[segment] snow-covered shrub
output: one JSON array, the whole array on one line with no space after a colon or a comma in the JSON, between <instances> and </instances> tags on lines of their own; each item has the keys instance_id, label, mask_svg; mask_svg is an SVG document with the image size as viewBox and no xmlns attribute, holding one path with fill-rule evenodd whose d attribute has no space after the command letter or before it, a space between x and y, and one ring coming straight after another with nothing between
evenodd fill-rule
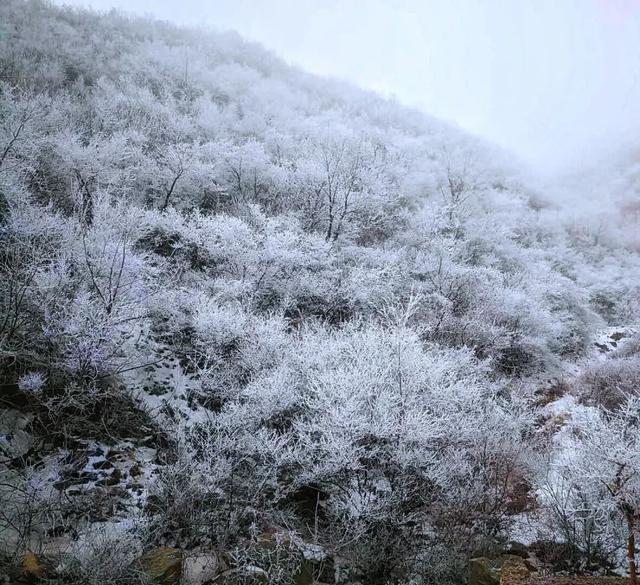
<instances>
[{"instance_id":1,"label":"snow-covered shrub","mask_svg":"<svg viewBox=\"0 0 640 585\"><path fill-rule=\"evenodd\" d=\"M58 570L58 575L64 582L73 585L101 585L107 577L111 583L121 585L145 585L149 583L149 579L138 562L144 546L141 538L143 531L132 523L121 525L108 523L102 526L97 523L81 533L71 549L71 560L63 561Z\"/></svg>"},{"instance_id":2,"label":"snow-covered shrub","mask_svg":"<svg viewBox=\"0 0 640 585\"><path fill-rule=\"evenodd\" d=\"M621 403L615 411L588 409L577 410L569 424L565 426L557 437L552 459L541 493L543 506L553 515L552 527L562 539L579 551L573 571L596 572L621 565L627 544L632 547L635 535L640 493L638 424L640 412L640 402L636 395Z\"/></svg>"},{"instance_id":3,"label":"snow-covered shrub","mask_svg":"<svg viewBox=\"0 0 640 585\"><path fill-rule=\"evenodd\" d=\"M225 498L223 487L233 472L233 468L220 450L221 438L205 431L184 437L178 433L173 460L164 465L150 487L148 502L148 511L151 517L150 537L158 543L168 542L180 545L225 544L234 538L236 531L237 511Z\"/></svg>"},{"instance_id":4,"label":"snow-covered shrub","mask_svg":"<svg viewBox=\"0 0 640 585\"><path fill-rule=\"evenodd\" d=\"M632 355L628 357L613 357L592 366L583 373L579 381L583 398L587 402L608 410L614 410L620 407L630 397L640 395L640 355Z\"/></svg>"},{"instance_id":5,"label":"snow-covered shrub","mask_svg":"<svg viewBox=\"0 0 640 585\"><path fill-rule=\"evenodd\" d=\"M531 482L532 451L546 452L537 439L555 433L582 454L585 446L559 423L539 429L536 408L523 399L538 390L542 381L560 379L585 356L601 320L632 328L639 315L640 263L633 239L635 162L623 176L617 213L577 217L515 170L505 154L445 124L341 83L313 78L233 35L178 29L166 23L58 8L36 0L0 1L0 389L21 398L43 445L68 448L89 439L144 441L158 451L158 468L144 514L150 521L152 542L216 547L222 559L236 558L228 579L290 581L302 550L320 551L354 581L366 583L459 583L468 554L492 554L513 521L544 490ZM592 485L587 498L569 465L556 473L572 482L558 514L547 514L556 531L578 525L584 539L563 535L569 550L579 550L578 566L596 553L583 548L595 541L607 558L619 524L613 512L577 513L603 495ZM618 352L598 366L588 366L574 386L578 401L617 409L595 422L609 427L638 383L636 354ZM85 578L95 581L108 565L95 550L98 569ZM286 534L290 540L264 550L262 543ZM107 542L104 553L121 559L117 543Z\"/></svg>"},{"instance_id":6,"label":"snow-covered shrub","mask_svg":"<svg viewBox=\"0 0 640 585\"><path fill-rule=\"evenodd\" d=\"M18 385L21 390L25 392L38 394L42 391L46 384L46 379L43 373L38 371L32 371L34 372L29 372L20 377L18 381Z\"/></svg>"},{"instance_id":7,"label":"snow-covered shrub","mask_svg":"<svg viewBox=\"0 0 640 585\"><path fill-rule=\"evenodd\" d=\"M302 329L299 345L275 368L254 379L242 390L237 401L226 405L219 420L230 435L247 437L237 444L250 463L239 482L256 483L255 473L268 464L273 501L293 513L301 525L317 526L322 543L347 556L374 580L379 570L387 575L381 550L393 546L399 574L410 575L420 570L411 561L419 551L406 547L407 540L418 544L434 535L424 531L427 525L441 537L464 542L466 550L474 550L483 539L497 538L507 524L526 465L526 449L521 441L530 422L492 394L497 391L482 380L488 366L475 360L469 350L444 350L433 347L423 350L418 337L409 329L386 330L364 326L352 326L332 334L320 328ZM266 442L282 451L263 459ZM499 494L486 489L496 481L505 487Z\"/></svg>"}]
</instances>

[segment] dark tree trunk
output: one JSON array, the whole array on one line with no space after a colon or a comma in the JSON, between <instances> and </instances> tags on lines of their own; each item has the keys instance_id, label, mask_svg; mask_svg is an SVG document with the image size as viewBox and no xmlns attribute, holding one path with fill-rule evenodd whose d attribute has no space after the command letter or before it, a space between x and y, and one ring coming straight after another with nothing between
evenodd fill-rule
<instances>
[{"instance_id":1,"label":"dark tree trunk","mask_svg":"<svg viewBox=\"0 0 640 585\"><path fill-rule=\"evenodd\" d=\"M635 558L635 520L633 514L629 511L625 512L628 528L627 556L628 560L629 580L630 585L637 585L637 572Z\"/></svg>"}]
</instances>

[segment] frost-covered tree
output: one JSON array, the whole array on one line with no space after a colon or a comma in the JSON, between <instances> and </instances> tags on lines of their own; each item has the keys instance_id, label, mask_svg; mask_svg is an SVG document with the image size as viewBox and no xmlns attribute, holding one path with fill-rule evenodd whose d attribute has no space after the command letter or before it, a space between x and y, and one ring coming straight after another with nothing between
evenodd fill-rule
<instances>
[{"instance_id":1,"label":"frost-covered tree","mask_svg":"<svg viewBox=\"0 0 640 585\"><path fill-rule=\"evenodd\" d=\"M599 538L603 546L615 549L617 536L617 520L624 524L626 532L626 554L629 577L632 582L637 580L636 557L636 536L638 519L640 511L640 444L638 440L638 425L640 413L640 404L637 397L631 397L615 411L598 411L591 409L582 411L563 432L563 440L559 444L560 452L554 460L547 495L551 495L560 516L571 522L581 522L591 532L595 547Z\"/></svg>"}]
</instances>

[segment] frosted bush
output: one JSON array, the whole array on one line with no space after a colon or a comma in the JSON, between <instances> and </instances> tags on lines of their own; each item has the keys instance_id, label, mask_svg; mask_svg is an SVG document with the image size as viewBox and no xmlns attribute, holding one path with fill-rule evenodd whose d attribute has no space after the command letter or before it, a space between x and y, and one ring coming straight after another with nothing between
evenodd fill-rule
<instances>
[{"instance_id":1,"label":"frosted bush","mask_svg":"<svg viewBox=\"0 0 640 585\"><path fill-rule=\"evenodd\" d=\"M30 393L38 394L45 388L46 382L46 378L42 372L33 371L35 372L29 372L23 375L18 381L18 385L22 391Z\"/></svg>"}]
</instances>

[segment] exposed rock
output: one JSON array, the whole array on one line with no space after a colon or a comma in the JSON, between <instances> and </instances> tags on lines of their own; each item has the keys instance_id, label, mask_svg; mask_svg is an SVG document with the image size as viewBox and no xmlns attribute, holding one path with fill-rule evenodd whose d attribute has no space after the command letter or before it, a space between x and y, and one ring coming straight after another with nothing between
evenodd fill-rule
<instances>
[{"instance_id":1,"label":"exposed rock","mask_svg":"<svg viewBox=\"0 0 640 585\"><path fill-rule=\"evenodd\" d=\"M190 585L203 585L215 578L220 569L220 564L217 555L202 553L191 555L184 559L183 568L183 572L185 584Z\"/></svg>"},{"instance_id":2,"label":"exposed rock","mask_svg":"<svg viewBox=\"0 0 640 585\"><path fill-rule=\"evenodd\" d=\"M469 573L469 585L500 585L499 566L496 566L494 561L485 557L479 557L470 560Z\"/></svg>"},{"instance_id":3,"label":"exposed rock","mask_svg":"<svg viewBox=\"0 0 640 585\"><path fill-rule=\"evenodd\" d=\"M146 552L140 557L140 563L147 576L157 585L178 585L181 579L183 566L183 555L180 549L168 547L159 547Z\"/></svg>"},{"instance_id":4,"label":"exposed rock","mask_svg":"<svg viewBox=\"0 0 640 585\"><path fill-rule=\"evenodd\" d=\"M500 570L500 585L508 585L522 582L528 579L531 573L530 568L526 561L522 557L516 556L511 556L502 563Z\"/></svg>"},{"instance_id":5,"label":"exposed rock","mask_svg":"<svg viewBox=\"0 0 640 585\"><path fill-rule=\"evenodd\" d=\"M505 554L496 559L489 559L485 557L479 557L471 560L469 570L469 585L504 585L503 578L505 582L512 583L526 579L530 574L530 567L526 561L520 556L513 554Z\"/></svg>"},{"instance_id":6,"label":"exposed rock","mask_svg":"<svg viewBox=\"0 0 640 585\"><path fill-rule=\"evenodd\" d=\"M18 459L25 456L33 446L33 438L27 429L32 419L32 415L26 415L17 410L10 409L0 410L0 449L12 459Z\"/></svg>"}]
</instances>

